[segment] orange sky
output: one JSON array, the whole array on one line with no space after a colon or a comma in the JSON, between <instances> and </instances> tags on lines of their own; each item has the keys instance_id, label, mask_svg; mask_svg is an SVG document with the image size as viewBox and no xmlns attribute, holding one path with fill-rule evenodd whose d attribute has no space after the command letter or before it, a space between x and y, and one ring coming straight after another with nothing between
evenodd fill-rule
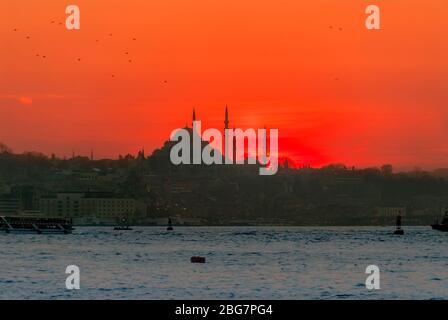
<instances>
[{"instance_id":1,"label":"orange sky","mask_svg":"<svg viewBox=\"0 0 448 320\"><path fill-rule=\"evenodd\" d=\"M222 128L225 104L229 105L231 126L279 128L279 153L292 157L296 163L308 163L317 166L332 162L342 162L348 165L367 166L391 163L400 169L448 167L448 48L448 3L444 0L171 0L75 0L69 3L57 0L3 0L0 15L0 140L18 152L30 150L67 157L73 153L88 155L93 148L97 157L115 157L119 154L134 153L143 145L148 152L162 144L172 130L190 121L193 105L204 127ZM365 8L369 3L381 6L382 31L370 31L364 28ZM81 31L68 31L65 27L65 6L76 3L81 9Z\"/></svg>"}]
</instances>

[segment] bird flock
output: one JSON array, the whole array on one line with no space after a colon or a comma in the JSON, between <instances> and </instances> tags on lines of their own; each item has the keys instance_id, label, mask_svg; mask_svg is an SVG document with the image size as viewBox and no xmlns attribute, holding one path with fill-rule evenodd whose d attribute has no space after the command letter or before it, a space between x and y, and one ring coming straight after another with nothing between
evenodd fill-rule
<instances>
[{"instance_id":1,"label":"bird flock","mask_svg":"<svg viewBox=\"0 0 448 320\"><path fill-rule=\"evenodd\" d=\"M343 31L343 28L341 27L335 27L331 25L327 28L335 30Z\"/></svg>"},{"instance_id":2,"label":"bird flock","mask_svg":"<svg viewBox=\"0 0 448 320\"><path fill-rule=\"evenodd\" d=\"M332 25L331 24L328 28L332 30L334 30L343 31L343 27L339 26L340 27L336 27ZM338 81L340 80L339 77L334 77L334 81Z\"/></svg>"},{"instance_id":3,"label":"bird flock","mask_svg":"<svg viewBox=\"0 0 448 320\"><path fill-rule=\"evenodd\" d=\"M130 55L129 51L125 51L124 54L126 56L128 63L132 63L134 61L128 56ZM336 30L343 31L343 28L339 26L340 27L338 27L331 25L327 27L332 30ZM37 58L46 59L47 57L46 55L39 53L34 54ZM61 26L63 25L62 21L57 23L54 19L49 23L53 24L57 24L56 23ZM26 34L24 38L28 40L32 38L30 34ZM82 57L77 57L75 61L80 62L82 61ZM19 29L14 27L13 32L19 33ZM136 41L138 39L135 37L131 37L132 41ZM108 33L109 38L113 37L113 33ZM115 74L111 73L111 78L115 78ZM95 42L98 43L100 42L100 39L96 39ZM163 84L167 84L167 80L163 80ZM334 80L339 80L339 78L335 78Z\"/></svg>"},{"instance_id":4,"label":"bird flock","mask_svg":"<svg viewBox=\"0 0 448 320\"><path fill-rule=\"evenodd\" d=\"M130 56L130 52L125 50L124 55L126 58L128 63L132 63L134 61L133 60ZM38 58L42 59L46 59L48 58L46 54L40 53L35 53L35 57ZM65 25L62 23L64 22L58 22L54 20L50 20L50 24L61 26ZM11 30L15 33L21 34L22 33L21 29L20 29L16 27ZM80 62L84 61L82 57L79 56L75 58L75 62ZM30 40L31 38L31 34L26 33L24 36L26 40ZM137 41L137 37L133 37L132 36L131 41ZM97 43L101 43L100 39L95 39L96 44ZM111 77L111 78L115 78L117 76L113 73L112 72ZM108 36L109 38L113 37L113 33L109 33ZM167 83L166 79L163 83Z\"/></svg>"}]
</instances>

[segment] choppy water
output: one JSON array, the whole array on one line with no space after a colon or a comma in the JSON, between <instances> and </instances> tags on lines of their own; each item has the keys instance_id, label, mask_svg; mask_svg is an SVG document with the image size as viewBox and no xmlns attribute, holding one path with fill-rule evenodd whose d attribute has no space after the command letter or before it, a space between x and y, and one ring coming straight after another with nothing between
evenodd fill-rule
<instances>
[{"instance_id":1,"label":"choppy water","mask_svg":"<svg viewBox=\"0 0 448 320\"><path fill-rule=\"evenodd\" d=\"M349 227L314 228L296 227L177 227L174 232L167 232L161 227L146 227L136 228L132 231L114 231L110 228L79 227L72 235L17 235L0 233L0 299L448 299L448 233L435 232L428 227L407 227L405 236L395 236L391 234L392 228L365 227L361 228ZM371 264L379 266L381 273L381 290L369 292L365 287L365 268ZM65 290L66 266L76 264L81 269L81 290ZM194 255L206 256L207 264L191 264L189 258Z\"/></svg>"}]
</instances>

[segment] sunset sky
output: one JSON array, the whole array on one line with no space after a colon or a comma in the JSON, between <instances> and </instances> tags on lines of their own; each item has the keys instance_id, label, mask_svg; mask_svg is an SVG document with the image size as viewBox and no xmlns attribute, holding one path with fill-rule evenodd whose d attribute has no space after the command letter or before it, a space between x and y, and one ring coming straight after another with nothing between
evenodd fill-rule
<instances>
[{"instance_id":1,"label":"sunset sky","mask_svg":"<svg viewBox=\"0 0 448 320\"><path fill-rule=\"evenodd\" d=\"M337 162L363 167L390 163L399 169L448 167L448 3L444 0L129 0L74 0L69 2L57 0L1 0L0 20L0 140L16 152L38 151L63 157L75 154L89 155L92 148L96 158L116 157L120 154L135 153L143 146L148 153L163 144L172 130L191 122L191 113L193 106L204 127L222 128L225 104L229 106L231 127L250 128L279 128L279 153L293 159L295 163L317 166ZM381 30L366 30L364 8L371 3L381 7ZM65 28L65 7L70 4L79 5L81 12L81 30L70 31Z\"/></svg>"}]
</instances>

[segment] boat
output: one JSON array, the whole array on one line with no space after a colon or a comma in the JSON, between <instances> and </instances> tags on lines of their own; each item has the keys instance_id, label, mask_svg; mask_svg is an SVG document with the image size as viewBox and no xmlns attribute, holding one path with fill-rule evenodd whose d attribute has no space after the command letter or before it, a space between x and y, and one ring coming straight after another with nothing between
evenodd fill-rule
<instances>
[{"instance_id":1,"label":"boat","mask_svg":"<svg viewBox=\"0 0 448 320\"><path fill-rule=\"evenodd\" d=\"M435 224L431 225L432 229L445 232L448 232L448 224Z\"/></svg>"},{"instance_id":2,"label":"boat","mask_svg":"<svg viewBox=\"0 0 448 320\"><path fill-rule=\"evenodd\" d=\"M168 218L168 224L167 231L172 231L173 229L171 218Z\"/></svg>"},{"instance_id":3,"label":"boat","mask_svg":"<svg viewBox=\"0 0 448 320\"><path fill-rule=\"evenodd\" d=\"M121 225L117 226L114 227L114 230L117 231L129 231L134 230L128 225L127 220L128 219L124 218L122 219L121 220Z\"/></svg>"},{"instance_id":4,"label":"boat","mask_svg":"<svg viewBox=\"0 0 448 320\"><path fill-rule=\"evenodd\" d=\"M448 211L446 211L441 223L437 223L439 222L437 220L436 223L431 225L432 229L445 232L448 232Z\"/></svg>"},{"instance_id":5,"label":"boat","mask_svg":"<svg viewBox=\"0 0 448 320\"><path fill-rule=\"evenodd\" d=\"M134 229L128 226L118 226L113 228L115 229L113 230L118 231L129 231Z\"/></svg>"},{"instance_id":6,"label":"boat","mask_svg":"<svg viewBox=\"0 0 448 320\"><path fill-rule=\"evenodd\" d=\"M20 216L0 216L0 231L8 233L34 233L39 234L48 233L71 234L73 229L74 231L72 219L68 218L39 217Z\"/></svg>"}]
</instances>

